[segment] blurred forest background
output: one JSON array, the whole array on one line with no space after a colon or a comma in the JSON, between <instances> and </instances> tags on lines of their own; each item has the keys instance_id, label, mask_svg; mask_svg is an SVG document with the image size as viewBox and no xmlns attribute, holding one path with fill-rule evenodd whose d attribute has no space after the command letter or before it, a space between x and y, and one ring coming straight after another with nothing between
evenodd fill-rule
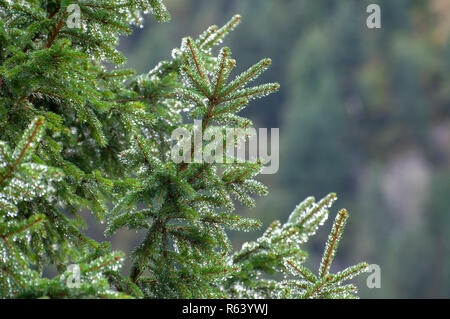
<instances>
[{"instance_id":1,"label":"blurred forest background","mask_svg":"<svg viewBox=\"0 0 450 319\"><path fill-rule=\"evenodd\" d=\"M358 281L362 298L450 298L450 0L397 0L393 1L331 0L164 0L173 17L171 23L159 24L147 17L144 27L121 41L120 48L129 59L127 66L135 68L138 73L145 73L161 60L170 58L171 49L179 47L182 36L195 36L212 24L223 24L236 13L243 15L243 22L226 40L238 62L238 73L265 56L273 59L273 67L262 77L264 82L278 81L281 85L280 92L250 105L245 115L253 120L256 127L280 127L280 169L277 175L262 175L259 179L269 185L270 195L258 200L255 209L240 209L241 214L262 219L266 228L273 219L285 220L296 204L311 194L318 198L335 191L340 198L330 220L341 206L348 208L351 215L334 267L336 271L362 260L381 266L381 289L368 289L365 276ZM317 267L331 224L329 220L306 247L311 254L307 265ZM123 232L113 238L113 247L127 252L138 243L139 233ZM366 28L366 6L374 2L381 6L382 29ZM258 234L233 234L233 243L237 248L246 240L255 239ZM103 230L91 223L90 234L99 239Z\"/></svg>"}]
</instances>

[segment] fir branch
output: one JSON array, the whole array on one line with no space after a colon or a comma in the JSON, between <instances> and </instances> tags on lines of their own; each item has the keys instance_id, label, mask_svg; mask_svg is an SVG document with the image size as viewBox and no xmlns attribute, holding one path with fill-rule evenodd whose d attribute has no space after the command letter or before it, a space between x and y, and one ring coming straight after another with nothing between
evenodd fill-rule
<instances>
[{"instance_id":1,"label":"fir branch","mask_svg":"<svg viewBox=\"0 0 450 319\"><path fill-rule=\"evenodd\" d=\"M39 130L40 126L44 124L44 121L42 117L39 117L33 124L33 129L25 145L16 159L12 165L9 165L9 168L7 172L0 178L0 185L12 174L14 170L21 161L37 134Z\"/></svg>"},{"instance_id":2,"label":"fir branch","mask_svg":"<svg viewBox=\"0 0 450 319\"><path fill-rule=\"evenodd\" d=\"M50 48L57 37L60 31L64 24L64 20L63 19L59 19L56 24L53 31L52 32L48 38L48 39L44 47L45 48Z\"/></svg>"},{"instance_id":3,"label":"fir branch","mask_svg":"<svg viewBox=\"0 0 450 319\"><path fill-rule=\"evenodd\" d=\"M205 82L205 77L200 67L198 59L192 45L192 43L190 39L188 39L187 44L189 47L191 55L195 63L198 73Z\"/></svg>"},{"instance_id":4,"label":"fir branch","mask_svg":"<svg viewBox=\"0 0 450 319\"><path fill-rule=\"evenodd\" d=\"M320 277L323 278L327 275L338 246L339 242L341 236L347 219L348 219L348 215L347 210L343 209L339 211L337 216L328 240L321 263L320 272Z\"/></svg>"}]
</instances>

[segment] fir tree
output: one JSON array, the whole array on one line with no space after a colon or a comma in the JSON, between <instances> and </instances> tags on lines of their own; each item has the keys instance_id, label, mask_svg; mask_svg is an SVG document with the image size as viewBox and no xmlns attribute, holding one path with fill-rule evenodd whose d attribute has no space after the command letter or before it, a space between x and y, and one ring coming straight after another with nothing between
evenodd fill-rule
<instances>
[{"instance_id":1,"label":"fir tree","mask_svg":"<svg viewBox=\"0 0 450 319\"><path fill-rule=\"evenodd\" d=\"M0 273L0 295L5 298L237 298L339 298L356 297L356 288L346 282L367 269L365 262L332 275L330 270L348 215L346 210L339 211L333 225L317 275L302 265L307 253L300 248L328 217L328 210L337 197L332 194L317 202L311 196L296 207L286 223L274 222L258 240L246 244L234 253L226 231L230 229L248 231L261 227L259 221L235 215L234 202L251 207L255 205L254 195L267 195L267 188L255 179L264 164L263 160L239 162L231 158L211 163L177 162L170 156L173 145L171 134L178 127L204 132L215 124L219 130L226 127L236 128L234 137L220 141L233 147L246 136L243 132L253 124L237 114L251 101L277 91L280 85L273 83L251 86L250 82L259 77L271 64L270 59L263 59L236 77L230 76L236 64L228 47L222 47L216 56L213 50L240 21L240 16L235 16L223 27L211 26L196 39L186 37L179 48L173 50L171 60L162 62L146 74L136 76L132 70L106 68L106 61L119 66L125 59L116 49L119 35L130 33L132 26L142 24L141 12L150 12L160 21L169 20L169 14L160 0L77 1L81 16L80 27L70 28L67 23L71 1L29 1L0 1ZM113 251L108 243L98 243L83 234L85 223L78 213L83 209L89 209L99 221L107 223L106 234L111 235L123 227L145 232L145 238L131 256L133 264L129 277L119 271L125 257L122 253ZM73 274L68 264L79 264L81 274L80 287L70 287L66 282ZM43 269L49 265L55 266L60 274L53 278L44 278ZM186 122L185 115L202 120L201 128ZM206 151L207 144L201 141L190 146ZM284 274L281 280L269 279L272 274Z\"/></svg>"}]
</instances>

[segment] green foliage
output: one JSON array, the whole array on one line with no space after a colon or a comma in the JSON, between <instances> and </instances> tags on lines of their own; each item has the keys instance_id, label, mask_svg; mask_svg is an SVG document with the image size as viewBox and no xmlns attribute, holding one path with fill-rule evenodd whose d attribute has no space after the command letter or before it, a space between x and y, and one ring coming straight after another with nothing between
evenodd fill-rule
<instances>
[{"instance_id":1,"label":"green foliage","mask_svg":"<svg viewBox=\"0 0 450 319\"><path fill-rule=\"evenodd\" d=\"M318 276L303 265L307 255L300 245L306 242L310 236L314 235L319 227L324 223L328 216L328 210L336 199L336 194L331 194L316 203L313 197L308 198L298 205L289 217L287 223L281 225L279 221L273 222L263 235L257 241L245 244L241 250L233 255L233 263L240 266L240 271L226 282L231 292L233 297L248 298L337 298L355 298L356 287L350 284L342 284L367 270L368 264L362 263L348 268L336 274L330 274L329 270L337 249L348 215L347 210L341 210L337 216L325 248ZM264 273L273 274L281 271L285 279L281 281L269 280L260 278Z\"/></svg>"},{"instance_id":2,"label":"green foliage","mask_svg":"<svg viewBox=\"0 0 450 319\"><path fill-rule=\"evenodd\" d=\"M169 27L151 22L142 32L136 33L122 42L129 64L143 73L168 53L174 45L174 35L190 34L212 21L221 21L235 12L241 13L246 19L238 32L231 33L227 42L237 44L232 46L234 56L238 57L239 66L251 65L256 58L268 56L275 62L264 74L265 79L281 81L283 89L267 98L258 100L258 104L245 110L244 114L260 127L280 127L280 169L276 176L264 177L271 195L260 199L254 209L239 209L240 214L261 219L265 225L276 219L284 220L290 208L309 194L323 195L331 190L339 194L340 206L347 207L352 214L343 239L339 262L341 266L366 257L382 268L382 289L368 289L361 279L360 296L370 298L448 298L450 294L449 253L450 241L445 240L443 229L448 229L450 205L444 182L434 183L434 175L449 180L448 170L449 166L450 79L449 10L446 0L413 1L367 0L272 1L250 0L190 0L171 2L172 10L178 14ZM372 2L381 6L382 30L366 29L366 8ZM314 261L321 256L321 247L315 243L326 240L326 232L320 231L307 250ZM230 234L235 243L251 239L252 234L237 232ZM424 224L438 225L442 230L431 229ZM416 266L404 267L405 263Z\"/></svg>"},{"instance_id":3,"label":"green foliage","mask_svg":"<svg viewBox=\"0 0 450 319\"><path fill-rule=\"evenodd\" d=\"M181 126L192 132L199 128L203 132L214 124L243 130L251 126L251 121L236 114L251 101L279 90L277 83L248 86L271 65L270 59L263 59L231 80L231 73L236 64L228 47L221 48L217 56L212 51L240 21L240 16L235 16L221 28L212 26L197 38L184 38L180 48L172 50L172 60L162 62L146 74L134 76L132 70L106 69L105 62L120 64L125 60L115 48L119 35L130 33L131 26L141 23L140 11L149 11L160 21L167 21L169 15L160 1L118 1L80 1L82 21L79 29L66 26L67 1L23 1L19 3L0 2L1 29L0 38L0 152L0 244L1 296L8 298L198 298L237 297L342 298L355 296L355 287L341 283L365 270L365 264L352 267L333 275L329 272L347 216L345 210L339 213L330 236L318 277L301 265L307 255L300 247L328 217L328 209L336 196L330 195L317 203L310 197L296 208L286 224L273 223L258 241L244 245L241 251L233 253L226 230L250 231L260 227L260 222L234 214L234 202L251 207L255 205L252 195L267 195L267 188L255 179L262 167L263 161L196 163L176 163L170 156L172 131ZM88 208L100 222L107 221L106 236L124 227L145 232L145 237L132 254L133 265L129 277L119 273L124 255L113 251L107 243L100 244L82 234L84 223L78 213ZM66 283L72 273L67 266L71 264L79 265L81 272L81 287L69 287ZM44 266L56 266L59 274L51 279L43 277ZM202 127L184 123L184 114L202 121ZM265 276L280 273L297 279L269 280ZM225 143L235 146L241 137L238 133Z\"/></svg>"}]
</instances>

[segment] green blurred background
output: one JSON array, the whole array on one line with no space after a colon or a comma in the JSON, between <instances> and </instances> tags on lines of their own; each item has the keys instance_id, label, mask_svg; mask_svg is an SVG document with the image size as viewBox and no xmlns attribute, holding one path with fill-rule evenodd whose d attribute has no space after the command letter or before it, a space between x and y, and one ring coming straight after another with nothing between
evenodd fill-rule
<instances>
[{"instance_id":1,"label":"green blurred background","mask_svg":"<svg viewBox=\"0 0 450 319\"><path fill-rule=\"evenodd\" d=\"M244 16L241 25L227 39L225 45L230 46L238 63L237 71L243 70L263 57L271 57L274 65L260 80L265 82L278 81L281 85L280 92L250 105L244 115L252 119L257 127L280 127L280 171L275 175L264 175L259 179L269 185L270 195L258 200L256 209L239 209L243 215L259 218L266 226L274 219L285 220L296 204L309 195L320 197L335 191L340 198L333 212L342 207L347 207L351 215L334 268L338 270L362 260L381 266L381 289L370 289L366 287L365 276L358 281L362 298L450 298L450 0L397 0L393 1L323 0L164 0L173 17L171 23L159 24L147 17L143 27L121 41L120 48L129 59L127 66L135 68L138 73L145 73L162 59L169 59L172 48L179 47L182 36L198 34L212 24L222 25L236 12ZM317 269L324 243L331 226L330 220L307 245L310 255L308 266ZM113 247L127 252L139 242L140 234L123 232L113 237ZM382 29L368 29L366 8L371 2L381 5ZM236 248L246 240L255 239L258 234L231 233ZM92 227L87 231L98 237L102 230Z\"/></svg>"}]
</instances>

